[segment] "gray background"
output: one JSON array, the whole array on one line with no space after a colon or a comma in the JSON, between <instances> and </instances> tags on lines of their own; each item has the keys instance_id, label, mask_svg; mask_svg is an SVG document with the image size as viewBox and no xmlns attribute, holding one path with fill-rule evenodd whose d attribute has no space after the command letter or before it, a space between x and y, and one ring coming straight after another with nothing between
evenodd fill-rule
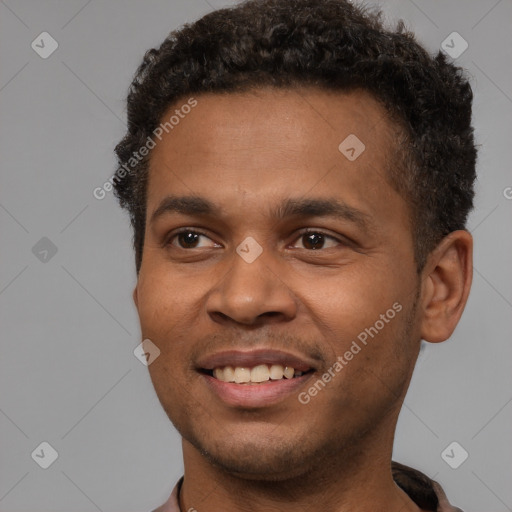
<instances>
[{"instance_id":1,"label":"gray background","mask_svg":"<svg viewBox=\"0 0 512 512\"><path fill-rule=\"evenodd\" d=\"M61 0L5 0L0 2L0 42L1 174L0 201L1 253L0 280L0 511L103 511L144 512L164 502L182 471L180 439L158 403L146 368L132 353L141 340L137 315L131 296L136 279L129 222L110 192L102 201L93 198L92 189L102 185L116 169L113 148L125 130L125 93L145 50L159 44L171 30L225 4L220 0L139 1ZM456 30L470 46L456 61L468 69L475 92L474 123L480 148L476 206L468 225L475 238L474 285L464 316L450 342L424 347L398 426L394 458L421 470L442 483L451 502L467 511L512 511L511 375L512 303L510 256L512 249L512 184L511 163L512 79L512 0L448 1L408 0L381 2L390 21L402 17L431 51L436 51L449 34ZM30 46L42 31L48 31L60 46L48 59L42 59ZM457 470L449 467L440 454L454 440L470 454ZM58 459L45 471L30 456L43 440L58 452ZM58 250L43 257L34 247L45 236Z\"/></svg>"}]
</instances>

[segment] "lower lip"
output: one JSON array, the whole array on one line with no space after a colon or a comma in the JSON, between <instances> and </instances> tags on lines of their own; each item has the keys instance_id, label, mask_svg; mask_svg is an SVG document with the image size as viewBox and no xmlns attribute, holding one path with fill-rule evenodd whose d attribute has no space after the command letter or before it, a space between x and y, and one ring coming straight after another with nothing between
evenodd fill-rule
<instances>
[{"instance_id":1,"label":"lower lip","mask_svg":"<svg viewBox=\"0 0 512 512\"><path fill-rule=\"evenodd\" d=\"M277 403L289 396L293 394L298 394L299 388L303 386L306 381L310 379L314 372L290 379L284 379L256 384L238 384L225 382L206 374L202 374L209 388L226 403L232 406L239 407L263 407Z\"/></svg>"}]
</instances>

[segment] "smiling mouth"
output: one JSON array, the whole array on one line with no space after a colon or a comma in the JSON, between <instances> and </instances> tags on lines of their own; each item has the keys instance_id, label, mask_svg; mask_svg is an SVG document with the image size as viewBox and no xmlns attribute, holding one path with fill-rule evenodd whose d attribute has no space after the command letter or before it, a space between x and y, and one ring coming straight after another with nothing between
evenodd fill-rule
<instances>
[{"instance_id":1,"label":"smiling mouth","mask_svg":"<svg viewBox=\"0 0 512 512\"><path fill-rule=\"evenodd\" d=\"M261 364L251 367L243 366L229 366L217 367L211 370L201 368L200 372L223 382L249 385L262 384L269 382L283 380L288 380L302 376L314 372L312 368L305 371L296 370L290 366L285 366L278 364Z\"/></svg>"}]
</instances>

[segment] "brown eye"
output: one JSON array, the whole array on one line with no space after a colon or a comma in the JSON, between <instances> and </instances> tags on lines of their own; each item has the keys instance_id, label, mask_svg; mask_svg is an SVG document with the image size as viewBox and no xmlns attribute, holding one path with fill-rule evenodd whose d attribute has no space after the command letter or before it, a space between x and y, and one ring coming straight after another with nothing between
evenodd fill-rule
<instances>
[{"instance_id":1,"label":"brown eye","mask_svg":"<svg viewBox=\"0 0 512 512\"><path fill-rule=\"evenodd\" d=\"M310 233L302 235L302 239L305 247L313 250L322 248L325 242L323 235L318 233Z\"/></svg>"},{"instance_id":2,"label":"brown eye","mask_svg":"<svg viewBox=\"0 0 512 512\"><path fill-rule=\"evenodd\" d=\"M197 233L191 232L184 232L177 235L177 239L180 246L184 248L188 248L195 247L201 235Z\"/></svg>"},{"instance_id":3,"label":"brown eye","mask_svg":"<svg viewBox=\"0 0 512 512\"><path fill-rule=\"evenodd\" d=\"M299 238L302 242L305 249L312 250L317 250L336 246L336 244L326 247L325 246L328 240L336 242L339 246L342 242L333 237L320 231L311 231L311 230L302 233Z\"/></svg>"},{"instance_id":4,"label":"brown eye","mask_svg":"<svg viewBox=\"0 0 512 512\"><path fill-rule=\"evenodd\" d=\"M202 238L208 240L209 240L213 243L202 247L212 247L216 245L208 236L201 232L195 230L189 229L184 229L171 236L166 244L168 246L177 247L183 249L190 249L201 248L198 244Z\"/></svg>"}]
</instances>

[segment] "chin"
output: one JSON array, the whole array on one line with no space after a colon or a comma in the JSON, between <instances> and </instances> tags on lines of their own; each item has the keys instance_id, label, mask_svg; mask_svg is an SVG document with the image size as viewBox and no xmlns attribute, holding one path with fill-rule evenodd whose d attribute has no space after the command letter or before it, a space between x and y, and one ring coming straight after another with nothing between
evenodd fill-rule
<instances>
[{"instance_id":1,"label":"chin","mask_svg":"<svg viewBox=\"0 0 512 512\"><path fill-rule=\"evenodd\" d=\"M306 468L306 461L310 460L305 439L297 439L289 435L275 435L276 425L271 425L274 435L254 431L249 433L234 435L230 432L221 433L219 438L213 439L210 433L207 439L199 439L193 436L186 438L201 454L217 467L240 478L251 480L274 481L279 481L288 479L303 473Z\"/></svg>"},{"instance_id":2,"label":"chin","mask_svg":"<svg viewBox=\"0 0 512 512\"><path fill-rule=\"evenodd\" d=\"M273 450L273 447L268 447L267 452L250 450L234 450L228 455L221 453L203 452L203 455L215 466L232 475L245 480L263 481L272 482L284 481L296 477L305 472L305 468L303 465L294 463L290 456L289 452L283 453L279 453Z\"/></svg>"}]
</instances>

